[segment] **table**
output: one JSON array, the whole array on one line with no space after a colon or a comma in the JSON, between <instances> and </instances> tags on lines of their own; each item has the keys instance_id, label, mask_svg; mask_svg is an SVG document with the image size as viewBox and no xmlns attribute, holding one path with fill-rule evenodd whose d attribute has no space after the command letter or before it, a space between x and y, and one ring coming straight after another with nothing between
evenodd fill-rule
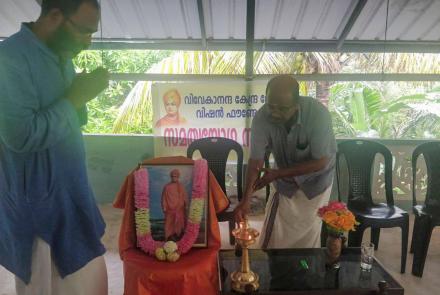
<instances>
[{"instance_id":1,"label":"table","mask_svg":"<svg viewBox=\"0 0 440 295\"><path fill-rule=\"evenodd\" d=\"M219 281L217 269L218 261L217 256L221 243L219 227L216 214L225 210L229 206L229 201L212 173L209 174L209 192L207 233L208 247L201 249L193 249L174 263L161 262L149 256L137 248L136 228L135 224L134 183L134 176L132 171L126 178L114 203L114 207L124 209L119 238L119 248L124 270L124 295L150 295L154 294L167 295L193 295L202 290L204 295L214 295L218 293ZM193 160L183 157L163 157L144 161L143 164L192 164Z\"/></svg>"},{"instance_id":2,"label":"table","mask_svg":"<svg viewBox=\"0 0 440 295\"><path fill-rule=\"evenodd\" d=\"M347 248L343 250L339 269L325 269L325 248L317 249L295 249L249 250L252 271L256 272L260 278L260 288L256 294L348 294L378 294L399 295L404 294L404 288L396 281L392 277L375 258L371 272L360 271L360 248ZM240 257L236 257L234 250L223 250L219 252L218 267L221 287L220 294L237 294L231 290L230 274L240 268ZM301 260L305 260L308 266L307 270L301 267ZM379 291L379 281L381 286Z\"/></svg>"}]
</instances>

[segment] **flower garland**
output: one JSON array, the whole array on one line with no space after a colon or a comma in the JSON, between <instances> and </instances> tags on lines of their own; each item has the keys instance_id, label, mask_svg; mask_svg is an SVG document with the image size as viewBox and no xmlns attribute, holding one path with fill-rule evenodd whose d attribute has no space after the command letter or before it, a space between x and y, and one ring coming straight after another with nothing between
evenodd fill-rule
<instances>
[{"instance_id":1,"label":"flower garland","mask_svg":"<svg viewBox=\"0 0 440 295\"><path fill-rule=\"evenodd\" d=\"M134 173L135 187L135 218L138 247L148 254L160 260L176 261L183 254L187 253L192 247L198 236L207 194L207 188L208 166L206 160L203 159L194 161L193 176L192 196L189 210L188 219L183 237L177 243L170 241L166 242L154 240L151 233L150 212L149 173L147 169L139 169Z\"/></svg>"}]
</instances>

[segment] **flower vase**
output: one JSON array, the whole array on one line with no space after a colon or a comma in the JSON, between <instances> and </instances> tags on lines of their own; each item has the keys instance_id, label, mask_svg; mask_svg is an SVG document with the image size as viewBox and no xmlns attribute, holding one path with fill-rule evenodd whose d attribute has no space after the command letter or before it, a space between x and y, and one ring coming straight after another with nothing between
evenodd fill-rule
<instances>
[{"instance_id":1,"label":"flower vase","mask_svg":"<svg viewBox=\"0 0 440 295\"><path fill-rule=\"evenodd\" d=\"M326 242L326 266L330 268L339 268L340 266L339 262L342 249L345 238L341 235L328 235Z\"/></svg>"}]
</instances>

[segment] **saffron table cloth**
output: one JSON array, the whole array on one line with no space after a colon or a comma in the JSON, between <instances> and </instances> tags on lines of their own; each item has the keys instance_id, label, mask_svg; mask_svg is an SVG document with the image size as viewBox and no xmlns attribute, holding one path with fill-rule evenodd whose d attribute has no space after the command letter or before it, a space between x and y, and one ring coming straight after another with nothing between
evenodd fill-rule
<instances>
[{"instance_id":1,"label":"saffron table cloth","mask_svg":"<svg viewBox=\"0 0 440 295\"><path fill-rule=\"evenodd\" d=\"M219 286L219 281L217 269L217 256L221 243L218 221L216 215L226 209L229 205L229 201L211 172L209 174L208 213L208 248L193 248L176 262L172 263L159 261L140 250L136 245L136 237L134 195L134 182L133 171L126 178L115 200L113 206L124 210L119 239L119 248L120 256L123 262L124 274L124 295L140 295L209 294L218 294ZM143 164L194 164L193 160L183 157L163 157L144 161Z\"/></svg>"}]
</instances>

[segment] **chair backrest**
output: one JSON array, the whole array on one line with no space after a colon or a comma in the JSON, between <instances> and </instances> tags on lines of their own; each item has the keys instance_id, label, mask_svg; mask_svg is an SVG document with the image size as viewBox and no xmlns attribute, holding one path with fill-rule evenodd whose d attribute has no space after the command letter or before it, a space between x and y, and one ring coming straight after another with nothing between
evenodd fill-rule
<instances>
[{"instance_id":1,"label":"chair backrest","mask_svg":"<svg viewBox=\"0 0 440 295\"><path fill-rule=\"evenodd\" d=\"M212 171L223 191L226 195L225 175L228 156L231 151L235 151L237 155L237 195L239 202L242 197L242 179L243 175L242 171L243 161L243 150L240 144L233 140L219 137L209 137L196 140L191 143L187 150L187 157L191 158L196 150L199 150L202 157L207 160L209 168Z\"/></svg>"},{"instance_id":2,"label":"chair backrest","mask_svg":"<svg viewBox=\"0 0 440 295\"><path fill-rule=\"evenodd\" d=\"M340 157L344 155L348 170L348 200L347 202L349 207L370 207L373 203L371 189L373 166L376 154L380 154L384 157L385 165L385 188L386 200L389 207L394 205L392 186L392 155L388 148L382 144L371 140L350 140L344 141L338 144L338 150L336 164L336 171L338 193L340 193Z\"/></svg>"},{"instance_id":3,"label":"chair backrest","mask_svg":"<svg viewBox=\"0 0 440 295\"><path fill-rule=\"evenodd\" d=\"M417 159L422 153L426 164L427 172L427 188L425 200L424 204L428 208L440 208L440 142L438 141L436 142L429 142L421 144L413 151L412 158L412 164L413 178L412 182L413 200L413 206L417 205L415 184L416 180Z\"/></svg>"}]
</instances>

